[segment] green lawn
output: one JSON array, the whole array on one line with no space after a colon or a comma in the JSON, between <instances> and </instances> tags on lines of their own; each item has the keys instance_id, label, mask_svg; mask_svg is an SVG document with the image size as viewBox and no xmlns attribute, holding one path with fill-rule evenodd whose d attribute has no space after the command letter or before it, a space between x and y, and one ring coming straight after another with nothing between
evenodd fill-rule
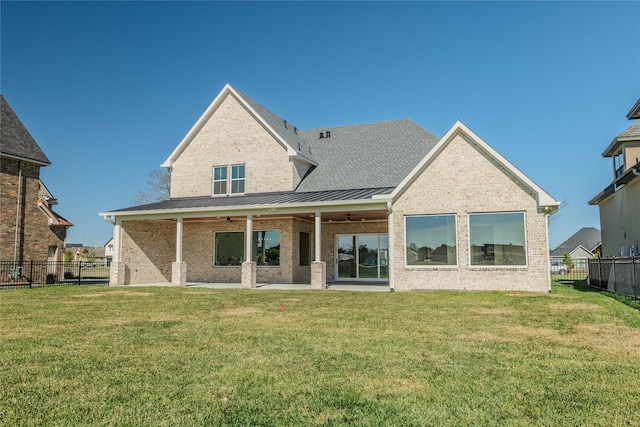
<instances>
[{"instance_id":1,"label":"green lawn","mask_svg":"<svg viewBox=\"0 0 640 427\"><path fill-rule=\"evenodd\" d=\"M551 295L490 292L447 292L381 293L312 291L224 290L173 288L58 287L0 291L0 424L6 426L79 426L100 425L150 426L403 425L472 425L476 426L561 425L615 426L640 424L640 311L604 295L557 286Z\"/></svg>"}]
</instances>

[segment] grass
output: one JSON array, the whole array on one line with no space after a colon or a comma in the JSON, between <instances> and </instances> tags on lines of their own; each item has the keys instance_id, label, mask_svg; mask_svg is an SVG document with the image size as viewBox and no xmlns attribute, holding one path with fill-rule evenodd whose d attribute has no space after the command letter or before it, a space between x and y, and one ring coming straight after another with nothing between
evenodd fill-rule
<instances>
[{"instance_id":1,"label":"grass","mask_svg":"<svg viewBox=\"0 0 640 427\"><path fill-rule=\"evenodd\" d=\"M220 290L188 288L59 287L0 291L0 426L88 426L95 425L160 426L397 425L410 426L429 425L512 426L525 425L640 425L640 311L603 295L557 286L551 295L491 292L445 292L379 293L323 291Z\"/></svg>"}]
</instances>

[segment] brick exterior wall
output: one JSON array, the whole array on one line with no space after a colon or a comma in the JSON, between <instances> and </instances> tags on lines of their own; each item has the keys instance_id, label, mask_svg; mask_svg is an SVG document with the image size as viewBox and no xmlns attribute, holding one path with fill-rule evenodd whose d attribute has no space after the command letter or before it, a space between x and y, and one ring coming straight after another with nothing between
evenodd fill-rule
<instances>
[{"instance_id":1,"label":"brick exterior wall","mask_svg":"<svg viewBox=\"0 0 640 427\"><path fill-rule=\"evenodd\" d=\"M517 179L507 170L481 151L474 141L458 134L420 175L393 206L395 243L394 260L396 290L431 289L477 290L517 290L541 292L548 292L550 288L548 260L547 219L545 215L538 212L534 192L517 183ZM470 267L468 213L501 212L524 211L526 220L527 267ZM416 214L455 214L457 219L457 235L458 267L405 267L405 253L404 216Z\"/></svg>"},{"instance_id":2,"label":"brick exterior wall","mask_svg":"<svg viewBox=\"0 0 640 427\"><path fill-rule=\"evenodd\" d=\"M55 260L62 261L64 241L66 237L66 226L49 226L49 218L38 206L39 178L40 166L29 162L22 162L22 184L20 190L22 196L18 226L17 261L47 261L50 246L56 247ZM0 207L0 256L1 261L12 261L14 257L18 193L20 168L20 161L1 156L0 161Z\"/></svg>"},{"instance_id":3,"label":"brick exterior wall","mask_svg":"<svg viewBox=\"0 0 640 427\"><path fill-rule=\"evenodd\" d=\"M171 281L171 267L175 259L176 222L172 221L123 221L122 261L126 266L126 284L162 283ZM215 233L227 231L246 231L246 220L235 220L231 222L222 220L183 221L183 246L182 259L187 265L187 282L240 283L242 274L241 266L214 266ZM299 231L313 232L313 224L296 218L262 219L253 217L253 230L280 230L280 266L257 266L257 283L310 283L310 266L299 266Z\"/></svg>"},{"instance_id":4,"label":"brick exterior wall","mask_svg":"<svg viewBox=\"0 0 640 427\"><path fill-rule=\"evenodd\" d=\"M213 174L213 167L222 165L245 164L245 193L252 193L282 191L292 191L309 168L297 162L290 161L286 149L275 140L264 128L232 95L228 95L202 128L186 147L174 163L171 179L171 197L212 196Z\"/></svg>"}]
</instances>

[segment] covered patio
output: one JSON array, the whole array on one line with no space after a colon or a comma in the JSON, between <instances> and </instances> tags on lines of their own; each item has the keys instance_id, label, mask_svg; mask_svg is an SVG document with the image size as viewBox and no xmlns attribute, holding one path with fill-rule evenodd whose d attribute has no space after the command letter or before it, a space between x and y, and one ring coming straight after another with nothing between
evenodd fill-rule
<instances>
[{"instance_id":1,"label":"covered patio","mask_svg":"<svg viewBox=\"0 0 640 427\"><path fill-rule=\"evenodd\" d=\"M361 281L370 283L376 288L393 289L393 214L387 197L390 189L343 190L308 193L282 193L277 196L256 194L236 197L177 199L101 214L114 225L114 254L110 285L167 282L177 286L193 286L197 284L225 287L265 288L284 287L288 288L337 289L347 285L362 289ZM138 247L137 253L123 252L123 240L127 247ZM269 248L266 240L276 241Z\"/></svg>"}]
</instances>

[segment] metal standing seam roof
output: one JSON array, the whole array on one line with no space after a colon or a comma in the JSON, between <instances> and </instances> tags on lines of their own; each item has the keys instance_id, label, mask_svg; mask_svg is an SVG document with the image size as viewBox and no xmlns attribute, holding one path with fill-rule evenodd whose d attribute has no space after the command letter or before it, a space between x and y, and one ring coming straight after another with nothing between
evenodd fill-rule
<instances>
[{"instance_id":1,"label":"metal standing seam roof","mask_svg":"<svg viewBox=\"0 0 640 427\"><path fill-rule=\"evenodd\" d=\"M0 95L1 112L0 123L0 152L3 154L31 161L47 166L51 164L50 161L6 101L4 96Z\"/></svg>"},{"instance_id":2,"label":"metal standing seam roof","mask_svg":"<svg viewBox=\"0 0 640 427\"><path fill-rule=\"evenodd\" d=\"M153 211L191 209L201 209L222 210L236 207L255 206L281 206L285 205L320 202L361 201L371 200L374 195L390 194L393 190L393 186L385 188L377 188L307 192L282 192L247 194L242 196L212 197L194 197L178 198L150 204L120 209L109 213L117 213Z\"/></svg>"}]
</instances>

